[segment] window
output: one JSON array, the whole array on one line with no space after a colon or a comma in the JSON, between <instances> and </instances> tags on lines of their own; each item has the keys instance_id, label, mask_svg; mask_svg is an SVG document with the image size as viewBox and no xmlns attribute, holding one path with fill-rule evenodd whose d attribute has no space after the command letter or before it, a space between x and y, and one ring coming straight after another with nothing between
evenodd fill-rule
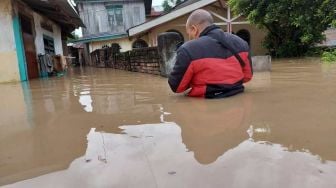
<instances>
[{"instance_id":1,"label":"window","mask_svg":"<svg viewBox=\"0 0 336 188\"><path fill-rule=\"evenodd\" d=\"M123 6L121 5L108 5L110 6L106 6L107 11L108 15L108 18L110 25L115 26L123 26Z\"/></svg>"},{"instance_id":2,"label":"window","mask_svg":"<svg viewBox=\"0 0 336 188\"><path fill-rule=\"evenodd\" d=\"M44 43L45 54L48 54L55 55L55 49L54 42L53 38L45 35L43 35L43 39Z\"/></svg>"},{"instance_id":3,"label":"window","mask_svg":"<svg viewBox=\"0 0 336 188\"><path fill-rule=\"evenodd\" d=\"M138 39L133 43L132 47L133 49L140 48L144 48L148 47L148 45L145 41L141 39Z\"/></svg>"}]
</instances>

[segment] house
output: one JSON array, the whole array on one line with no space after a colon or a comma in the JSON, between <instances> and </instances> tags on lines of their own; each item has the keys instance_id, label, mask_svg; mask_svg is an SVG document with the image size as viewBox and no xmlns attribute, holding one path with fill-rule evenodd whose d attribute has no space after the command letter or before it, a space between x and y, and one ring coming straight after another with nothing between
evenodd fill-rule
<instances>
[{"instance_id":1,"label":"house","mask_svg":"<svg viewBox=\"0 0 336 188\"><path fill-rule=\"evenodd\" d=\"M326 36L326 40L322 43L322 46L335 47L336 47L336 28L330 28L324 32L325 36Z\"/></svg>"},{"instance_id":2,"label":"house","mask_svg":"<svg viewBox=\"0 0 336 188\"><path fill-rule=\"evenodd\" d=\"M215 20L215 24L221 27L225 31L233 33L239 36L248 42L251 48L252 55L263 55L267 53L266 49L262 47L262 42L266 35L266 31L256 28L256 25L250 24L242 15L234 15L231 10L226 1L222 0L187 0L172 9L171 11L166 13L155 19L150 20L139 25L132 27L127 31L131 41L138 39L144 39L149 46L157 46L157 37L160 33L167 32L175 32L179 34L184 41L189 40L185 30L185 24L191 12L198 9L204 9L210 12L213 16Z\"/></svg>"},{"instance_id":3,"label":"house","mask_svg":"<svg viewBox=\"0 0 336 188\"><path fill-rule=\"evenodd\" d=\"M66 39L74 29L80 26L84 26L74 8L69 4L67 0L50 0L46 1L36 0L0 0L0 31L1 35L0 40L0 82L23 81L39 77L38 54L47 54L64 55L66 52Z\"/></svg>"},{"instance_id":4,"label":"house","mask_svg":"<svg viewBox=\"0 0 336 188\"><path fill-rule=\"evenodd\" d=\"M86 26L83 30L83 37L75 41L77 43L84 43L85 50L87 53L86 58L88 58L88 54L105 46L109 46L113 43L119 44L120 48L120 51L127 51L135 47L143 47L147 45L142 42L145 40L129 40L127 33L128 29L136 25L143 23L146 19L146 15L150 15L152 0L101 0L97 1L87 0L74 0L80 16Z\"/></svg>"}]
</instances>

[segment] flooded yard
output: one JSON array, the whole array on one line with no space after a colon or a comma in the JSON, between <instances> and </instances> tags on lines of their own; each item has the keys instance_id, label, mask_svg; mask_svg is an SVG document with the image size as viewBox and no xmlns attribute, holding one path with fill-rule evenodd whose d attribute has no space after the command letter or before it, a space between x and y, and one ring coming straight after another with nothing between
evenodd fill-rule
<instances>
[{"instance_id":1,"label":"flooded yard","mask_svg":"<svg viewBox=\"0 0 336 188\"><path fill-rule=\"evenodd\" d=\"M173 94L170 90L166 79L158 76L109 69L87 68L74 68L64 77L36 80L20 84L0 84L0 185L7 187L168 187L310 187L336 187L336 66L322 64L310 59L304 60L283 60L275 62L271 73L256 73L252 82L246 85L246 92L231 98L215 100L196 99Z\"/></svg>"}]
</instances>

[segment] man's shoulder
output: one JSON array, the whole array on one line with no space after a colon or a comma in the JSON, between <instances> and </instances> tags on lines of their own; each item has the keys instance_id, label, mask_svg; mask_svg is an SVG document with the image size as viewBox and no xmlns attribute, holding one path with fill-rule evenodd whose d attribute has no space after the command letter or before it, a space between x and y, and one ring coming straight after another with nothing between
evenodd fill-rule
<instances>
[{"instance_id":1,"label":"man's shoulder","mask_svg":"<svg viewBox=\"0 0 336 188\"><path fill-rule=\"evenodd\" d=\"M180 50L184 50L190 53L191 53L196 50L197 51L198 51L202 49L206 46L209 46L209 42L212 42L206 37L200 37L200 38L185 42L180 48Z\"/></svg>"}]
</instances>

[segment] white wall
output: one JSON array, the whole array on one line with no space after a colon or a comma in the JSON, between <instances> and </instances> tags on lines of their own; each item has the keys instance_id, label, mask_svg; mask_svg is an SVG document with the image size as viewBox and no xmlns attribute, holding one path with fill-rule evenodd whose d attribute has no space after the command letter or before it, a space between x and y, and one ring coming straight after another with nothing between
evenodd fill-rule
<instances>
[{"instance_id":1,"label":"white wall","mask_svg":"<svg viewBox=\"0 0 336 188\"><path fill-rule=\"evenodd\" d=\"M16 49L14 34L13 26L12 17L13 10L12 9L11 0L0 0L0 83L3 82L19 81L20 79Z\"/></svg>"},{"instance_id":2,"label":"white wall","mask_svg":"<svg viewBox=\"0 0 336 188\"><path fill-rule=\"evenodd\" d=\"M37 54L45 54L43 38L43 35L46 35L54 39L55 51L56 55L60 54L63 55L62 41L61 34L61 28L57 25L51 21L49 20L52 24L53 30L53 32L48 31L42 28L41 25L41 21L43 20L47 20L47 19L42 17L42 16L37 13L33 13L35 28L36 35L35 39L35 43Z\"/></svg>"},{"instance_id":3,"label":"white wall","mask_svg":"<svg viewBox=\"0 0 336 188\"><path fill-rule=\"evenodd\" d=\"M98 49L101 49L104 45L111 46L112 43L117 43L119 44L121 48L120 51L123 52L124 52L132 50L133 41L134 43L136 40L135 38L131 39L127 37L123 37L125 38L113 39L104 41L90 42L89 45L89 49L90 53ZM143 37L139 39L145 40L147 44L150 45L148 41L148 37L144 36Z\"/></svg>"},{"instance_id":4,"label":"white wall","mask_svg":"<svg viewBox=\"0 0 336 188\"><path fill-rule=\"evenodd\" d=\"M121 52L125 52L131 50L132 50L132 42L134 41L130 41L128 37L126 37L124 38L116 39L103 41L93 42L91 42L89 46L90 46L90 53L98 49L101 49L104 45L111 46L112 43L117 43L119 44L121 48L120 50Z\"/></svg>"},{"instance_id":5,"label":"white wall","mask_svg":"<svg viewBox=\"0 0 336 188\"><path fill-rule=\"evenodd\" d=\"M10 51L15 50L15 43L12 18L11 12L12 14L12 7L10 1L11 0L1 0L0 3L0 26L1 24L0 31L1 35L0 36L0 52L6 51Z\"/></svg>"}]
</instances>

